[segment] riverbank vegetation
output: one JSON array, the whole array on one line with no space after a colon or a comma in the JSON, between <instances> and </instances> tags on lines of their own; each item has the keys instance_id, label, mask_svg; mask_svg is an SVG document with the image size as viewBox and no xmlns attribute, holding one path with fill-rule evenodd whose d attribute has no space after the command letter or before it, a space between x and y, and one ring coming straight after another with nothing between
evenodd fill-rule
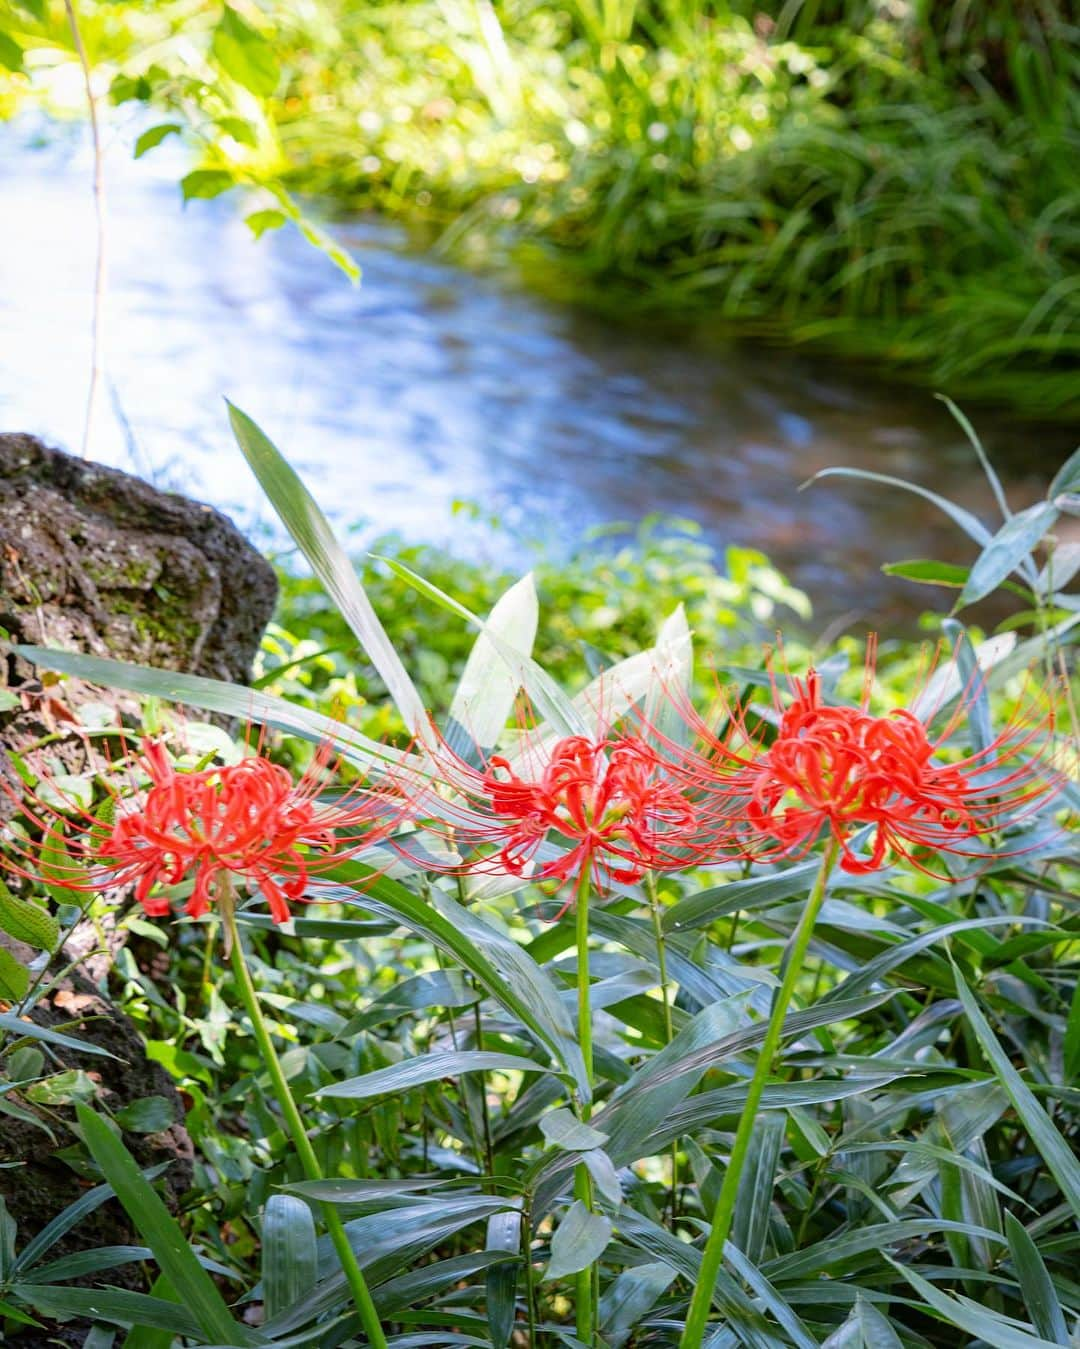
<instances>
[{"instance_id":1,"label":"riverbank vegetation","mask_svg":"<svg viewBox=\"0 0 1080 1349\"><path fill-rule=\"evenodd\" d=\"M459 256L478 264L514 260L538 287L578 302L663 311L767 339L812 343L922 379L949 393L988 398L1034 415L1069 414L1080 404L1074 373L1080 342L1075 166L1080 156L1080 48L1075 20L1061 0L929 4L919 0L797 0L778 6L657 1L544 5L463 0L359 6L333 0L284 7L183 0L147 7L87 0L78 13L97 84L117 102L151 105L137 146L142 154L175 132L192 138L198 158L183 187L189 197L216 195L236 184L258 191L247 212L256 233L298 216L291 188L348 209L372 209L418 223ZM64 8L53 0L3 0L1 63L24 70L4 76L0 104L10 111L27 98L30 70L40 91L77 103Z\"/></svg>"}]
</instances>

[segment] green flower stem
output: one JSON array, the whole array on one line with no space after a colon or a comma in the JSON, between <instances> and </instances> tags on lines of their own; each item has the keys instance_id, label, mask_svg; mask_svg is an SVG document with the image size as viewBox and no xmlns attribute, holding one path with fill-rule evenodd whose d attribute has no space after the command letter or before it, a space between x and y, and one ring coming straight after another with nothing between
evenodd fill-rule
<instances>
[{"instance_id":1,"label":"green flower stem","mask_svg":"<svg viewBox=\"0 0 1080 1349\"><path fill-rule=\"evenodd\" d=\"M781 1038L783 1026L811 939L815 923L826 895L828 880L839 851L837 843L831 839L824 852L815 882L787 951L781 985L774 996L769 1020L750 1085L725 1174L684 1329L678 1349L701 1349L706 1331L713 1294L722 1263L724 1246L729 1236L743 1169L755 1126L758 1108Z\"/></svg>"},{"instance_id":2,"label":"green flower stem","mask_svg":"<svg viewBox=\"0 0 1080 1349\"><path fill-rule=\"evenodd\" d=\"M255 987L244 954L242 942L236 922L232 893L220 893L217 897L234 973L239 987L242 1004L249 1018L257 1045L268 1073L290 1136L307 1178L313 1181L323 1180L323 1174L282 1068L259 1004ZM365 1279L336 1208L329 1203L322 1206L325 1224L341 1263L366 1335L373 1349L386 1349L387 1341Z\"/></svg>"},{"instance_id":3,"label":"green flower stem","mask_svg":"<svg viewBox=\"0 0 1080 1349\"><path fill-rule=\"evenodd\" d=\"M590 873L586 866L579 877L575 900L577 971L578 1038L590 1094L594 1083L589 960L589 913ZM588 1346L594 1344L597 1315L596 1285L591 1264L576 1275L575 1317L577 1338ZM575 1198L583 1202L591 1212L594 1204L592 1181L586 1165L580 1163L575 1172ZM592 1111L591 1102L581 1101L579 1105L579 1116L584 1123L589 1121Z\"/></svg>"},{"instance_id":4,"label":"green flower stem","mask_svg":"<svg viewBox=\"0 0 1080 1349\"><path fill-rule=\"evenodd\" d=\"M665 1044L669 1045L674 1037L672 1008L666 957L666 940L662 925L662 916L655 876L650 872L645 874L644 883L649 902L656 947L657 963L659 973L665 1031ZM671 1145L671 1178L669 1203L671 1225L675 1224L677 1215L679 1139L675 1138Z\"/></svg>"}]
</instances>

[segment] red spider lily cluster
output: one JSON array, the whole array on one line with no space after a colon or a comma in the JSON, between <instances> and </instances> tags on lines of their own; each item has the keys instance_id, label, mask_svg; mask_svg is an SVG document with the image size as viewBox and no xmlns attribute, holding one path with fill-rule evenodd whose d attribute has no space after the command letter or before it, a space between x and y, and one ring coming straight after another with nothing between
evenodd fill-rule
<instances>
[{"instance_id":1,"label":"red spider lily cluster","mask_svg":"<svg viewBox=\"0 0 1080 1349\"><path fill-rule=\"evenodd\" d=\"M525 776L508 758L494 754L478 769L446 751L440 761L441 774L468 811L448 807L444 816L453 823L456 843L484 849L466 867L562 884L588 873L597 885L639 882L646 872L677 869L686 866L686 848L697 833L698 811L677 782L669 775L661 755L640 736L626 735L608 740L576 735L562 738L539 756L546 761L534 775Z\"/></svg>"},{"instance_id":2,"label":"red spider lily cluster","mask_svg":"<svg viewBox=\"0 0 1080 1349\"><path fill-rule=\"evenodd\" d=\"M790 679L787 699L773 679L771 721L759 720L751 731L751 704L724 702L719 731L686 703L678 708L690 733L690 746L673 741L642 721L632 734L597 740L572 735L522 758L545 760L531 775L497 755L476 768L444 750L439 769L467 810L444 809L457 843L476 851L460 870L501 872L560 885L587 873L596 887L639 881L645 873L682 870L730 859L751 862L803 856L826 836L838 844L842 869L856 874L875 871L897 856L926 872L925 854L968 855L979 851L971 842L1006 825L1050 796L1058 782L1046 756L1053 730L1053 711L1013 722L985 749L950 761L943 754L970 707L971 691L935 737L910 709L876 715L868 711L876 649L870 642L860 705L826 705L818 673ZM856 835L869 849L855 852Z\"/></svg>"},{"instance_id":3,"label":"red spider lily cluster","mask_svg":"<svg viewBox=\"0 0 1080 1349\"><path fill-rule=\"evenodd\" d=\"M263 892L275 923L289 919L289 903L303 899L313 877L332 864L374 843L388 827L384 798L357 788L329 802L320 798L327 755L321 753L298 781L283 767L256 753L232 765L187 772L178 770L162 743L147 739L136 764L149 783L131 794L112 798L110 820L78 808L54 787L48 802L39 794L22 808L41 836L32 851L38 874L49 883L76 890L109 891L133 887L136 898L150 916L166 916L172 906L156 887L193 883L184 911L196 919L207 912L218 886L239 876Z\"/></svg>"},{"instance_id":4,"label":"red spider lily cluster","mask_svg":"<svg viewBox=\"0 0 1080 1349\"><path fill-rule=\"evenodd\" d=\"M710 805L707 817L719 821L721 840L733 844L739 855L753 861L802 856L827 834L839 844L841 869L856 874L873 872L897 856L926 871L919 853L970 855L970 842L1007 824L1051 794L1058 781L1045 756L1053 729L1052 710L1027 722L1017 718L983 749L950 762L941 754L969 711L971 691L933 739L923 721L906 708L875 716L867 710L876 654L872 640L868 652L861 705L826 705L819 675L812 669L804 679L790 678L790 702L786 706L773 680L773 711L778 723L775 739L766 746L746 732L746 707L726 708L726 734L718 735L695 717L702 748L699 754L684 756L679 770ZM854 836L868 832L869 853L857 854L851 847Z\"/></svg>"},{"instance_id":5,"label":"red spider lily cluster","mask_svg":"<svg viewBox=\"0 0 1080 1349\"><path fill-rule=\"evenodd\" d=\"M944 751L970 705L970 693L935 738L909 709L876 716L868 710L875 655L871 642L860 705L828 705L817 672L789 680L786 696L772 680L772 708L756 718L752 704L723 702L719 730L687 705L681 706L688 744L676 742L642 721L629 732L528 744L513 758L497 754L472 764L442 742L428 757L433 780L354 789L329 801L320 794L328 757L322 753L298 782L259 752L230 766L180 772L159 742L144 741L139 763L149 785L116 800L112 821L73 809L51 809L39 795L25 811L37 831L36 870L48 880L74 888L113 890L129 886L150 915L165 916L171 905L157 888L192 882L185 912L197 918L206 912L220 883L238 876L265 895L274 921L281 923L326 867L391 836L405 820L445 832L463 859L450 864L424 857L422 864L458 873L491 872L561 886L586 879L598 890L640 881L646 873L670 872L733 858L751 862L804 855L825 837L836 841L843 870L871 873L896 856L926 871L926 855L978 852L973 842L1047 800L1058 782L1046 754L1053 732L1053 711L1013 721L990 745L965 757L948 759ZM56 845L63 837L74 861L68 869L56 861ZM393 844L408 855L408 839Z\"/></svg>"}]
</instances>

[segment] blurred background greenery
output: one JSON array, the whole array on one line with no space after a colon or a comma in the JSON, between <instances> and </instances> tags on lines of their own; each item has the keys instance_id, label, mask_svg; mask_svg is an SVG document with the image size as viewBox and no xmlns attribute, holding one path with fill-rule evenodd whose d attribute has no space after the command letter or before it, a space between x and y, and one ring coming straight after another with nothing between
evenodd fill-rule
<instances>
[{"instance_id":1,"label":"blurred background greenery","mask_svg":"<svg viewBox=\"0 0 1080 1349\"><path fill-rule=\"evenodd\" d=\"M781 3L687 0L423 0L358 5L347 0L130 2L81 0L77 15L95 90L114 103L140 101L149 109L138 154L180 134L196 147L184 194L203 198L237 188L253 194L246 216L256 234L294 219L325 245L291 195L313 193L346 209L373 208L431 232L448 250L476 264L512 262L545 291L623 313L633 307L868 359L966 398L987 398L1033 415L1070 414L1080 405L1075 363L1080 347L1080 49L1073 7L1063 0L792 0ZM35 101L82 114L84 95L66 6L58 0L0 0L0 116Z\"/></svg>"}]
</instances>

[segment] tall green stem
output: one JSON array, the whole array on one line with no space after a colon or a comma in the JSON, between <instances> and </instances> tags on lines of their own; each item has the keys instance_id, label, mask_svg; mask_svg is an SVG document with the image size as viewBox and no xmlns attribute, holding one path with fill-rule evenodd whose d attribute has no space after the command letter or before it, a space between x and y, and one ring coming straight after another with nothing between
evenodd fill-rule
<instances>
[{"instance_id":1,"label":"tall green stem","mask_svg":"<svg viewBox=\"0 0 1080 1349\"><path fill-rule=\"evenodd\" d=\"M671 997L667 971L666 948L666 938L663 930L661 908L655 877L650 871L645 876L644 881L649 903L655 940L665 1032L665 1045L669 1045L674 1037ZM671 1144L670 1220L673 1227L677 1217L679 1139L675 1138Z\"/></svg>"},{"instance_id":2,"label":"tall green stem","mask_svg":"<svg viewBox=\"0 0 1080 1349\"><path fill-rule=\"evenodd\" d=\"M722 1263L724 1246L729 1235L742 1174L754 1129L759 1105L780 1041L784 1022L807 952L816 920L826 894L828 880L839 850L835 840L829 840L813 888L787 951L782 982L774 997L769 1020L748 1092L715 1210L679 1349L701 1349L706 1331L713 1294Z\"/></svg>"},{"instance_id":3,"label":"tall green stem","mask_svg":"<svg viewBox=\"0 0 1080 1349\"><path fill-rule=\"evenodd\" d=\"M590 874L586 866L579 877L575 902L577 969L578 1038L591 1095L594 1080L590 988L589 945L589 914ZM577 1338L587 1345L593 1345L597 1315L596 1285L591 1264L576 1275L576 1306L575 1310ZM591 1177L586 1166L582 1162L575 1172L575 1197L593 1210L593 1191ZM591 1101L580 1101L579 1116L584 1123L591 1117Z\"/></svg>"},{"instance_id":4,"label":"tall green stem","mask_svg":"<svg viewBox=\"0 0 1080 1349\"><path fill-rule=\"evenodd\" d=\"M233 968L243 1005L251 1024L255 1040L268 1073L290 1136L307 1178L312 1181L323 1180L323 1174L282 1068L267 1025L263 1017L235 918L232 894L225 891L217 896ZM375 1349L386 1349L387 1342L369 1290L342 1222L333 1204L323 1204L323 1216L326 1227L339 1258L369 1344Z\"/></svg>"}]
</instances>

